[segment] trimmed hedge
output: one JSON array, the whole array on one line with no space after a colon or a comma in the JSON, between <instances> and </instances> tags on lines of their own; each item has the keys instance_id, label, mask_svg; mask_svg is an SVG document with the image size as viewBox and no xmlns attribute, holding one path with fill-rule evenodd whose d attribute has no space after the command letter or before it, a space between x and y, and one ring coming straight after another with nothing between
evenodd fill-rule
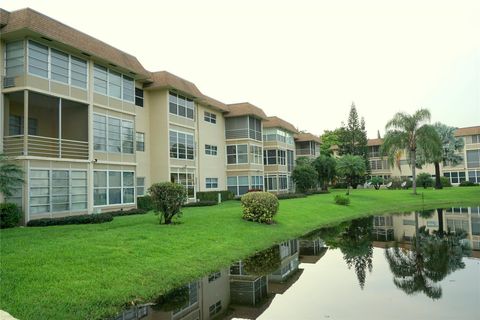
<instances>
[{"instance_id":1,"label":"trimmed hedge","mask_svg":"<svg viewBox=\"0 0 480 320\"><path fill-rule=\"evenodd\" d=\"M440 177L440 180L442 187L452 187L450 180L446 177L442 177L444 176Z\"/></svg>"},{"instance_id":2,"label":"trimmed hedge","mask_svg":"<svg viewBox=\"0 0 480 320\"><path fill-rule=\"evenodd\" d=\"M154 206L153 207L153 202L150 196L148 195L144 195L146 196L141 196L137 197L137 206L139 209L143 209L148 211L153 210Z\"/></svg>"},{"instance_id":3,"label":"trimmed hedge","mask_svg":"<svg viewBox=\"0 0 480 320\"><path fill-rule=\"evenodd\" d=\"M197 202L193 202L187 203L183 205L184 209L186 207L198 207L209 206L213 206L218 204L217 201L199 201Z\"/></svg>"},{"instance_id":4,"label":"trimmed hedge","mask_svg":"<svg viewBox=\"0 0 480 320\"><path fill-rule=\"evenodd\" d=\"M311 190L304 193L308 196L310 195L323 194L328 194L331 192L327 190Z\"/></svg>"},{"instance_id":5,"label":"trimmed hedge","mask_svg":"<svg viewBox=\"0 0 480 320\"><path fill-rule=\"evenodd\" d=\"M350 198L347 196L339 194L336 194L334 198L335 203L339 205L345 205L345 206L350 204Z\"/></svg>"},{"instance_id":6,"label":"trimmed hedge","mask_svg":"<svg viewBox=\"0 0 480 320\"><path fill-rule=\"evenodd\" d=\"M217 202L218 200L218 193L222 194L221 195L221 200L223 201L230 200L234 199L234 193L230 191L226 190L224 191L215 191L197 192L196 194L196 198L200 201L213 201Z\"/></svg>"},{"instance_id":7,"label":"trimmed hedge","mask_svg":"<svg viewBox=\"0 0 480 320\"><path fill-rule=\"evenodd\" d=\"M263 223L272 224L274 215L278 212L279 202L277 198L274 194L267 192L252 192L246 194L242 196L241 201L243 209L243 219Z\"/></svg>"},{"instance_id":8,"label":"trimmed hedge","mask_svg":"<svg viewBox=\"0 0 480 320\"><path fill-rule=\"evenodd\" d=\"M474 186L478 186L479 184L468 181L462 181L459 185L459 186L464 187Z\"/></svg>"},{"instance_id":9,"label":"trimmed hedge","mask_svg":"<svg viewBox=\"0 0 480 320\"><path fill-rule=\"evenodd\" d=\"M16 204L12 203L1 203L0 206L0 227L1 229L6 228L11 228L17 226L21 218L22 214L22 213L20 209Z\"/></svg>"},{"instance_id":10,"label":"trimmed hedge","mask_svg":"<svg viewBox=\"0 0 480 320\"><path fill-rule=\"evenodd\" d=\"M138 208L139 209L122 210L107 212L108 213L112 215L113 217L122 216L135 215L140 214L144 214L148 212L149 210Z\"/></svg>"},{"instance_id":11,"label":"trimmed hedge","mask_svg":"<svg viewBox=\"0 0 480 320\"><path fill-rule=\"evenodd\" d=\"M278 194L277 196L278 200L290 199L301 198L305 198L307 195L303 193L284 193L282 194Z\"/></svg>"},{"instance_id":12,"label":"trimmed hedge","mask_svg":"<svg viewBox=\"0 0 480 320\"><path fill-rule=\"evenodd\" d=\"M113 220L113 215L109 213L100 213L98 214L88 214L75 216L71 216L55 218L45 218L34 220L30 220L27 224L27 226L32 227L39 227L60 225L83 224L93 224L109 222Z\"/></svg>"}]
</instances>

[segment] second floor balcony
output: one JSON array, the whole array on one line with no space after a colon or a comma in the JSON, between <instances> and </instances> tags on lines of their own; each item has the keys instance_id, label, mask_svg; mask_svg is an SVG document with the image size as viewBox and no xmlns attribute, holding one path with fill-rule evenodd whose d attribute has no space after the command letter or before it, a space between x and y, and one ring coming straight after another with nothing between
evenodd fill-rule
<instances>
[{"instance_id":1,"label":"second floor balcony","mask_svg":"<svg viewBox=\"0 0 480 320\"><path fill-rule=\"evenodd\" d=\"M89 156L88 129L88 106L80 103L29 91L19 91L12 93L6 94L4 104L4 153L8 156L31 156L55 158L87 160Z\"/></svg>"}]
</instances>

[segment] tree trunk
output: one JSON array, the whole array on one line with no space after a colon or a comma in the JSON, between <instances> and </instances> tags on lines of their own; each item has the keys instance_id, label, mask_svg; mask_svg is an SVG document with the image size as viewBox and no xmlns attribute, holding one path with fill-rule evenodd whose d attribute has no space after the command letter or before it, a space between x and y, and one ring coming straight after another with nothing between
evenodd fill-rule
<instances>
[{"instance_id":1,"label":"tree trunk","mask_svg":"<svg viewBox=\"0 0 480 320\"><path fill-rule=\"evenodd\" d=\"M440 238L443 238L444 233L443 216L443 210L444 209L441 208L437 209L438 221L438 234Z\"/></svg>"},{"instance_id":2,"label":"tree trunk","mask_svg":"<svg viewBox=\"0 0 480 320\"><path fill-rule=\"evenodd\" d=\"M416 252L420 251L419 250L419 228L418 213L419 212L415 211L415 244Z\"/></svg>"},{"instance_id":3,"label":"tree trunk","mask_svg":"<svg viewBox=\"0 0 480 320\"><path fill-rule=\"evenodd\" d=\"M415 195L417 194L416 189L416 151L411 151L411 157L412 165L411 163L412 169L412 180L413 178L412 184L413 194Z\"/></svg>"},{"instance_id":4,"label":"tree trunk","mask_svg":"<svg viewBox=\"0 0 480 320\"><path fill-rule=\"evenodd\" d=\"M441 183L440 176L440 166L439 162L434 162L435 170L435 189L442 189L443 187Z\"/></svg>"}]
</instances>

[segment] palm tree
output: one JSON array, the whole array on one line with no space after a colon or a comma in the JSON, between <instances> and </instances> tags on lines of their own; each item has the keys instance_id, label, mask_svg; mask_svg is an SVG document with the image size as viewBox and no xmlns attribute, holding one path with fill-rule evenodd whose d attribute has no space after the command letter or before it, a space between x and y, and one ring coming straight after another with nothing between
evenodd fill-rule
<instances>
[{"instance_id":1,"label":"palm tree","mask_svg":"<svg viewBox=\"0 0 480 320\"><path fill-rule=\"evenodd\" d=\"M462 149L464 145L463 139L455 137L456 128L448 126L439 122L438 122L433 125L438 135L441 142L441 148L433 147L429 145L422 146L419 150L422 158L420 162L434 162L436 179L435 188L438 189L442 189L442 186L440 178L440 162L444 165L457 165L463 161L463 157L457 152Z\"/></svg>"},{"instance_id":2,"label":"palm tree","mask_svg":"<svg viewBox=\"0 0 480 320\"><path fill-rule=\"evenodd\" d=\"M353 155L347 154L338 159L337 162L336 170L339 176L343 177L347 182L347 195L349 195L350 186L352 186L353 181L357 181L357 178L364 175L366 171L366 167L364 159L362 157Z\"/></svg>"},{"instance_id":3,"label":"palm tree","mask_svg":"<svg viewBox=\"0 0 480 320\"><path fill-rule=\"evenodd\" d=\"M336 161L334 157L323 155L318 156L313 162L313 166L314 166L318 174L318 179L320 183L323 191L328 191L328 183L335 178L335 173Z\"/></svg>"},{"instance_id":4,"label":"palm tree","mask_svg":"<svg viewBox=\"0 0 480 320\"><path fill-rule=\"evenodd\" d=\"M431 114L427 109L419 109L412 115L402 112L396 113L392 119L386 123L386 128L387 132L382 146L382 153L387 154L391 165L393 165L395 155L401 150L406 149L408 158L409 158L412 171L412 180L413 193L417 195L416 188L416 179L417 149L420 145L440 148L441 143L438 135L433 126L423 123L430 120Z\"/></svg>"},{"instance_id":5,"label":"palm tree","mask_svg":"<svg viewBox=\"0 0 480 320\"><path fill-rule=\"evenodd\" d=\"M23 177L23 172L22 168L18 165L9 161L8 157L1 153L0 154L0 192L4 197L4 201L8 197L12 196L13 190L24 182Z\"/></svg>"}]
</instances>

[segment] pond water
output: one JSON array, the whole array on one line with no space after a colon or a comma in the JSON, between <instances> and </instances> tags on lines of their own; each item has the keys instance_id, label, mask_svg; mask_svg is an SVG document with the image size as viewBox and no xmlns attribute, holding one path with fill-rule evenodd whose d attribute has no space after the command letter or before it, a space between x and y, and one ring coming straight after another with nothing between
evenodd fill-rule
<instances>
[{"instance_id":1,"label":"pond water","mask_svg":"<svg viewBox=\"0 0 480 320\"><path fill-rule=\"evenodd\" d=\"M233 319L457 319L480 319L480 207L456 207L362 218L314 231L298 239L290 239L246 259L176 289L148 305L137 306L117 316L115 320L140 319L149 320L172 319L176 320Z\"/></svg>"}]
</instances>

